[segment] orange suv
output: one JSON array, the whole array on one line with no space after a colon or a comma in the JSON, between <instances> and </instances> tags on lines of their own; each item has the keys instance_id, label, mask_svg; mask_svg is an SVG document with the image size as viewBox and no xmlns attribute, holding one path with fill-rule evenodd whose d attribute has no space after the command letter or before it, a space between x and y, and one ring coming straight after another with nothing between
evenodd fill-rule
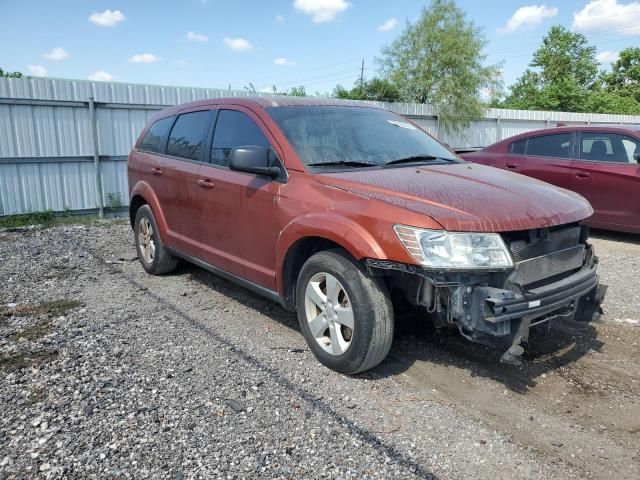
<instances>
[{"instance_id":1,"label":"orange suv","mask_svg":"<svg viewBox=\"0 0 640 480\"><path fill-rule=\"evenodd\" d=\"M383 109L331 100L268 97L212 99L168 108L154 115L139 138L128 159L131 222L141 265L153 275L172 271L182 258L280 303L284 308L296 310L303 334L311 350L325 366L350 375L373 367L384 359L392 345L395 304L407 303L421 308L426 321L456 329L469 340L504 347L503 362L518 363L531 326L555 319L591 320L599 315L605 288L599 285L595 256L582 221L593 213L589 203L578 194L520 175L464 161L409 120Z\"/></svg>"}]
</instances>

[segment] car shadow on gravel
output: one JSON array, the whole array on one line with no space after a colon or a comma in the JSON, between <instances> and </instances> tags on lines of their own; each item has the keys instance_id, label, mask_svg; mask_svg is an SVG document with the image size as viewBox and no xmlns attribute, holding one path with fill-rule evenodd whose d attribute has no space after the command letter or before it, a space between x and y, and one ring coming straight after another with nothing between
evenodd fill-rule
<instances>
[{"instance_id":1,"label":"car shadow on gravel","mask_svg":"<svg viewBox=\"0 0 640 480\"><path fill-rule=\"evenodd\" d=\"M301 332L295 312L289 312L276 303L266 299L248 290L205 270L185 262L181 262L173 274L178 275L189 275L191 279L203 285L207 288L215 291L235 301L255 310L273 320L301 334Z\"/></svg>"},{"instance_id":2,"label":"car shadow on gravel","mask_svg":"<svg viewBox=\"0 0 640 480\"><path fill-rule=\"evenodd\" d=\"M514 366L499 363L502 350L466 341L456 330L437 330L428 322L413 315L400 315L396 322L395 336L391 351L386 360L374 369L363 374L369 378L393 376L406 372L417 362L425 362L468 371L472 377L484 377L502 384L511 391L518 393L525 393L537 385L537 377L575 362L592 350L600 351L604 343L598 340L595 326L587 323L575 322L553 323L536 327L531 330L529 341L520 366Z\"/></svg>"},{"instance_id":3,"label":"car shadow on gravel","mask_svg":"<svg viewBox=\"0 0 640 480\"><path fill-rule=\"evenodd\" d=\"M589 323L569 322L544 325L532 329L529 344L523 357L523 364L519 366L500 364L501 350L469 342L456 331L444 329L437 332L428 321L414 314L397 314L395 325L394 341L388 357L377 367L359 376L372 379L399 375L407 371L417 362L425 362L467 370L473 377L484 377L500 383L514 392L525 393L537 384L536 379L546 373L575 362L592 350L599 351L604 343L598 340L595 327ZM175 275L189 275L191 279L274 320L302 335L295 313L287 311L277 304L261 297L224 279L192 265L182 263Z\"/></svg>"}]
</instances>

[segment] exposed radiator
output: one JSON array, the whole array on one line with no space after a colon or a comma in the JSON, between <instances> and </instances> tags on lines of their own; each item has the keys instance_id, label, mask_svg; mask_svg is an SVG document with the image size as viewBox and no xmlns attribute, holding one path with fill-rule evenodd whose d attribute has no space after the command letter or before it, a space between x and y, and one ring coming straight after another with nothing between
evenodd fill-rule
<instances>
[{"instance_id":1,"label":"exposed radiator","mask_svg":"<svg viewBox=\"0 0 640 480\"><path fill-rule=\"evenodd\" d=\"M581 226L573 226L566 228L548 231L544 230L532 232L526 240L522 238L507 240L513 256L516 270L521 273L523 280L523 285L528 285L578 269L583 265L585 256L585 245L580 243Z\"/></svg>"}]
</instances>

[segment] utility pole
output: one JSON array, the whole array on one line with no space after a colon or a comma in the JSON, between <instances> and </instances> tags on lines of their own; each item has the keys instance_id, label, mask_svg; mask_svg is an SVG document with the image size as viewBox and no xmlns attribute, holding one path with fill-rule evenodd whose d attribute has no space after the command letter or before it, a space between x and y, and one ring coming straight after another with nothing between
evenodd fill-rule
<instances>
[{"instance_id":1,"label":"utility pole","mask_svg":"<svg viewBox=\"0 0 640 480\"><path fill-rule=\"evenodd\" d=\"M363 57L361 66L360 85L360 92L362 96L364 84L364 59Z\"/></svg>"}]
</instances>

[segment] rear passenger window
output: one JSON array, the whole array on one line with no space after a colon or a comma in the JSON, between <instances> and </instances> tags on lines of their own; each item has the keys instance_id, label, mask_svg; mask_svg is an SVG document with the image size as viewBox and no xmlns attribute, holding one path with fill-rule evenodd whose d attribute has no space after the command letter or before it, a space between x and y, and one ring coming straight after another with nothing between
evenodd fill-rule
<instances>
[{"instance_id":1,"label":"rear passenger window","mask_svg":"<svg viewBox=\"0 0 640 480\"><path fill-rule=\"evenodd\" d=\"M572 137L572 133L563 133L561 134L554 134L541 136L537 137L529 138L526 149L526 154L532 156L536 156L562 158L571 158Z\"/></svg>"},{"instance_id":2,"label":"rear passenger window","mask_svg":"<svg viewBox=\"0 0 640 480\"><path fill-rule=\"evenodd\" d=\"M261 146L269 148L271 145L260 128L249 116L242 112L230 110L221 110L218 115L213 139L211 157L211 162L216 165L227 166L231 150L236 147L243 146Z\"/></svg>"},{"instance_id":3,"label":"rear passenger window","mask_svg":"<svg viewBox=\"0 0 640 480\"><path fill-rule=\"evenodd\" d=\"M142 150L158 153L164 153L164 147L167 135L170 128L174 121L175 117L172 116L158 120L151 126L143 138L138 147L141 151Z\"/></svg>"},{"instance_id":4,"label":"rear passenger window","mask_svg":"<svg viewBox=\"0 0 640 480\"><path fill-rule=\"evenodd\" d=\"M212 110L193 112L180 115L171 131L167 148L167 154L194 160L200 160L203 145L205 141L211 121L212 115Z\"/></svg>"},{"instance_id":5,"label":"rear passenger window","mask_svg":"<svg viewBox=\"0 0 640 480\"><path fill-rule=\"evenodd\" d=\"M509 151L511 154L524 155L525 153L526 146L527 142L527 139L526 139L514 142L509 145Z\"/></svg>"}]
</instances>

